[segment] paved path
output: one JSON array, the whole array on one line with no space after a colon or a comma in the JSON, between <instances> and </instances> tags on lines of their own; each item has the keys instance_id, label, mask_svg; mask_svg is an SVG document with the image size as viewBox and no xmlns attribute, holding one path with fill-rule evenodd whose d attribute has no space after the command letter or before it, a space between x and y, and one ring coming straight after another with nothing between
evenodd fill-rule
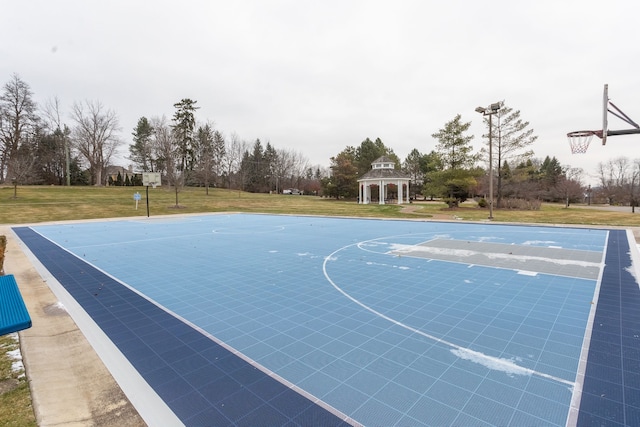
<instances>
[{"instance_id":1,"label":"paved path","mask_svg":"<svg viewBox=\"0 0 640 427\"><path fill-rule=\"evenodd\" d=\"M75 323L31 264L8 226L0 226L0 235L8 236L5 264L5 273L14 275L32 319L33 326L19 333L23 360L30 385L36 421L39 427L78 427L82 426L109 427L122 427L145 426L144 422L138 414Z\"/></svg>"}]
</instances>

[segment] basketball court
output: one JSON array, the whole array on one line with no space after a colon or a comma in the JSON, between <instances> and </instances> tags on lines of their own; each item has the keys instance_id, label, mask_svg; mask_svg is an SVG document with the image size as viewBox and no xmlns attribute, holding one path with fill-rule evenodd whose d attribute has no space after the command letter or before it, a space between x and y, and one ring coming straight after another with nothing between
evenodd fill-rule
<instances>
[{"instance_id":1,"label":"basketball court","mask_svg":"<svg viewBox=\"0 0 640 427\"><path fill-rule=\"evenodd\" d=\"M138 411L149 425L477 425L632 425L640 423L640 315L640 292L637 281L638 253L633 236L625 230L239 214L219 214L65 223L12 228L32 262L80 327Z\"/></svg>"}]
</instances>

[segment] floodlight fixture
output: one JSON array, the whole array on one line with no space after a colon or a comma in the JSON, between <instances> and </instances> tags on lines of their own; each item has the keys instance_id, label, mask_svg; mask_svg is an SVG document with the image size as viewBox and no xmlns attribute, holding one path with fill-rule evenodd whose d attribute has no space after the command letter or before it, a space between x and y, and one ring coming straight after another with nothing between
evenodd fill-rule
<instances>
[{"instance_id":1,"label":"floodlight fixture","mask_svg":"<svg viewBox=\"0 0 640 427\"><path fill-rule=\"evenodd\" d=\"M489 116L489 185L489 199L488 203L489 207L489 215L488 219L493 221L493 167L492 144L492 115L496 115L502 106L502 102L491 103L488 108L482 107L478 107L474 110L484 116Z\"/></svg>"}]
</instances>

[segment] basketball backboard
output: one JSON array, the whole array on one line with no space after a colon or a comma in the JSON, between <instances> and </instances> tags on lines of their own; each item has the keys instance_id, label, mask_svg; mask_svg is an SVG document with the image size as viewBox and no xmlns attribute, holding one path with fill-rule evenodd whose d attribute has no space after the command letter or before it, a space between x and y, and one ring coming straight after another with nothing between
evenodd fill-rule
<instances>
[{"instance_id":1,"label":"basketball backboard","mask_svg":"<svg viewBox=\"0 0 640 427\"><path fill-rule=\"evenodd\" d=\"M609 104L608 91L608 84L604 84L603 99L603 114L602 135L601 137L602 141L602 145L606 145L607 136L608 128L608 108Z\"/></svg>"},{"instance_id":2,"label":"basketball backboard","mask_svg":"<svg viewBox=\"0 0 640 427\"><path fill-rule=\"evenodd\" d=\"M151 186L155 187L161 185L161 174L158 172L143 172L142 174L143 182L143 186Z\"/></svg>"}]
</instances>

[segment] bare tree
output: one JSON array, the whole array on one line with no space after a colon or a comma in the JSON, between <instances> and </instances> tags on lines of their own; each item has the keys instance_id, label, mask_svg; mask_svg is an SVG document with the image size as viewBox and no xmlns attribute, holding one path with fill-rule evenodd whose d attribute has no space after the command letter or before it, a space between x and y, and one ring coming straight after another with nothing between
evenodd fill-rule
<instances>
[{"instance_id":1,"label":"bare tree","mask_svg":"<svg viewBox=\"0 0 640 427\"><path fill-rule=\"evenodd\" d=\"M33 147L29 144L21 144L16 152L12 156L8 163L8 168L11 172L10 178L14 188L14 193L13 198L17 198L17 185L25 183L33 183L35 179L35 166L37 157L34 152Z\"/></svg>"},{"instance_id":2,"label":"bare tree","mask_svg":"<svg viewBox=\"0 0 640 427\"><path fill-rule=\"evenodd\" d=\"M627 189L632 213L635 213L635 208L638 204L640 197L640 159L635 159L632 164L630 168L629 177L627 185Z\"/></svg>"},{"instance_id":3,"label":"bare tree","mask_svg":"<svg viewBox=\"0 0 640 427\"><path fill-rule=\"evenodd\" d=\"M74 147L88 163L93 185L104 185L103 173L110 162L120 142L117 136L119 130L117 114L113 111L105 109L99 101L86 101L82 103L74 103L72 110L72 118L75 123L72 133Z\"/></svg>"},{"instance_id":4,"label":"bare tree","mask_svg":"<svg viewBox=\"0 0 640 427\"><path fill-rule=\"evenodd\" d=\"M150 156L155 159L155 163L153 171L159 172L164 175L167 170L167 163L173 155L172 152L172 148L174 144L173 137L167 118L164 116L150 118L149 122L152 129L153 130L149 148Z\"/></svg>"},{"instance_id":5,"label":"bare tree","mask_svg":"<svg viewBox=\"0 0 640 427\"><path fill-rule=\"evenodd\" d=\"M561 176L554 189L558 197L565 199L565 207L569 207L571 201L582 200L584 195L584 187L582 184L581 179L584 172L581 168L572 168L567 166L563 169L565 173Z\"/></svg>"},{"instance_id":6,"label":"bare tree","mask_svg":"<svg viewBox=\"0 0 640 427\"><path fill-rule=\"evenodd\" d=\"M196 130L193 145L194 168L195 176L205 187L205 191L208 196L209 188L214 179L215 171L214 172L216 160L214 146L214 139L215 131L213 122L207 122L206 124L198 126Z\"/></svg>"},{"instance_id":7,"label":"bare tree","mask_svg":"<svg viewBox=\"0 0 640 427\"><path fill-rule=\"evenodd\" d=\"M307 158L300 152L287 150L287 156L289 160L291 167L291 176L294 181L293 186L297 188L301 188L306 172L309 167L309 162Z\"/></svg>"},{"instance_id":8,"label":"bare tree","mask_svg":"<svg viewBox=\"0 0 640 427\"><path fill-rule=\"evenodd\" d=\"M232 177L240 171L240 167L243 155L249 149L249 144L245 141L240 139L236 133L232 133L230 138L226 144L224 160L224 172L227 178L227 185L230 190L232 186ZM238 184L238 188L242 188L243 181L242 178Z\"/></svg>"},{"instance_id":9,"label":"bare tree","mask_svg":"<svg viewBox=\"0 0 640 427\"><path fill-rule=\"evenodd\" d=\"M530 123L521 119L519 110L514 111L509 107L504 105L498 110L497 117L493 119L492 134L492 138L494 169L497 173L497 208L501 207L503 192L503 182L504 172L503 167L506 162L512 164L517 164L532 158L534 152L529 148L537 139L533 129L529 128ZM488 161L488 152L489 136L488 133L482 137L487 138L487 146L481 149L480 155ZM484 121L488 127L489 119L485 116Z\"/></svg>"},{"instance_id":10,"label":"bare tree","mask_svg":"<svg viewBox=\"0 0 640 427\"><path fill-rule=\"evenodd\" d=\"M283 149L275 150L277 151L272 163L272 174L275 181L275 190L277 194L285 187L299 187L295 181L295 161L294 152Z\"/></svg>"},{"instance_id":11,"label":"bare tree","mask_svg":"<svg viewBox=\"0 0 640 427\"><path fill-rule=\"evenodd\" d=\"M5 84L3 92L0 95L0 182L4 182L5 178L15 174L11 169L11 161L12 157L16 156L22 144L26 144L30 140L29 135L34 134L38 119L36 113L37 106L32 97L32 93L28 84L21 80L17 74L13 74L10 81ZM13 162L14 165L21 162Z\"/></svg>"},{"instance_id":12,"label":"bare tree","mask_svg":"<svg viewBox=\"0 0 640 427\"><path fill-rule=\"evenodd\" d=\"M179 193L185 182L185 174L180 171L181 160L182 158L180 150L177 147L177 140L174 132L168 122L164 115L160 118L152 118L151 121L154 131L154 138L153 143L157 161L157 171L163 173L168 185L174 188L175 194L175 208L179 208Z\"/></svg>"},{"instance_id":13,"label":"bare tree","mask_svg":"<svg viewBox=\"0 0 640 427\"><path fill-rule=\"evenodd\" d=\"M53 135L57 144L63 151L62 156L64 158L66 183L67 187L71 185L70 166L70 143L69 139L70 129L62 122L60 101L56 96L46 102L43 113L48 123L47 124L49 130Z\"/></svg>"},{"instance_id":14,"label":"bare tree","mask_svg":"<svg viewBox=\"0 0 640 427\"><path fill-rule=\"evenodd\" d=\"M640 158L630 161L627 157L621 156L598 164L598 172L600 183L600 192L609 199L609 204L628 204L631 208L632 213L635 213L635 208L638 204L640 197Z\"/></svg>"},{"instance_id":15,"label":"bare tree","mask_svg":"<svg viewBox=\"0 0 640 427\"><path fill-rule=\"evenodd\" d=\"M600 162L598 165L598 178L600 182L600 187L601 191L611 205L623 201L624 197L624 187L626 182L629 165L629 159L623 156L614 159L610 159L605 162Z\"/></svg>"}]
</instances>

